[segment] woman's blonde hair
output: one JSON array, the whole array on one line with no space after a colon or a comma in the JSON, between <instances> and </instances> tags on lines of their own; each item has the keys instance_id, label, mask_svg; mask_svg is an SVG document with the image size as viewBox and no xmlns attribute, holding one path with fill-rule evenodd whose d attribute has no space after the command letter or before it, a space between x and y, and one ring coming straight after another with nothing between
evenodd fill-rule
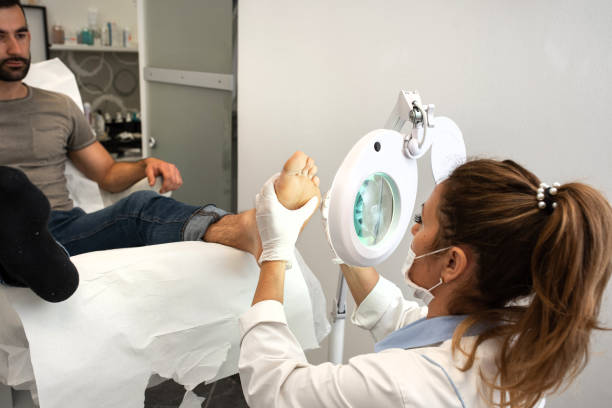
<instances>
[{"instance_id":1,"label":"woman's blonde hair","mask_svg":"<svg viewBox=\"0 0 612 408\"><path fill-rule=\"evenodd\" d=\"M453 351L461 350L468 357L463 370L472 368L477 347L487 339L498 338L502 347L496 361L498 372L496 378L483 378L490 403L502 407L532 407L544 396L572 382L588 362L589 339L592 329L602 329L597 320L603 295L612 271L612 208L601 193L585 184L571 183L562 185L554 197L558 207L551 212L539 209L536 195L541 180L513 161L473 160L459 166L444 183L439 208L440 230L435 247L451 245L465 245L474 253L476 261L474 284L457 293L450 305L450 314L470 314L457 329L453 338ZM489 329L479 335L472 350L466 351L461 349L460 339L473 324L494 323Z\"/></svg>"}]
</instances>

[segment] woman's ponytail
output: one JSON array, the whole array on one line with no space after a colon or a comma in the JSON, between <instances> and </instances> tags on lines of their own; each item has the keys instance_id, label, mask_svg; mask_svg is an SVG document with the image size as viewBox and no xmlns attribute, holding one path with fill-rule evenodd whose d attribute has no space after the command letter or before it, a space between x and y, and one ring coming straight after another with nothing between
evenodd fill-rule
<instances>
[{"instance_id":1,"label":"woman's ponytail","mask_svg":"<svg viewBox=\"0 0 612 408\"><path fill-rule=\"evenodd\" d=\"M532 407L544 396L571 382L581 372L588 360L589 340L592 329L601 329L597 320L603 295L612 271L612 208L602 194L587 185L576 183L561 185L552 199L557 207L550 211L538 208L537 191L540 180L513 161L478 160L469 162L458 168L445 183L440 206L441 231L438 245L461 244L469 246L477 255L476 288L457 295L451 305L451 313L467 313L472 316L458 328L452 345L459 347L459 340L471 325L483 322L502 322L481 334L475 345L493 337L501 340L497 377L484 379L491 391L491 403L499 406ZM472 366L477 346L469 354L465 370Z\"/></svg>"}]
</instances>

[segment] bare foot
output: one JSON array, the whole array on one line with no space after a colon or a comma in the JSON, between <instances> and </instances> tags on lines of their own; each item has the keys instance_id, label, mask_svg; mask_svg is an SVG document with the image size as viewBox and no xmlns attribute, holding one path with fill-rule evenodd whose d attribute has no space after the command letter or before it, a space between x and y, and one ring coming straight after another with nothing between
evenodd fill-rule
<instances>
[{"instance_id":1,"label":"bare foot","mask_svg":"<svg viewBox=\"0 0 612 408\"><path fill-rule=\"evenodd\" d=\"M300 208L314 196L317 196L320 204L321 194L318 186L320 182L316 174L318 170L313 160L303 153L298 151L286 162L281 173L275 184L275 190L279 201L287 208L292 210ZM255 216L255 210L252 209L235 215L226 215L208 228L203 239L206 242L217 243L239 249L253 254L257 260L261 254L262 247Z\"/></svg>"},{"instance_id":2,"label":"bare foot","mask_svg":"<svg viewBox=\"0 0 612 408\"><path fill-rule=\"evenodd\" d=\"M262 247L255 217L255 208L235 215L234 214L226 215L208 228L203 239L205 242L218 243L224 245L233 247L251 253L257 260L261 254Z\"/></svg>"},{"instance_id":3,"label":"bare foot","mask_svg":"<svg viewBox=\"0 0 612 408\"><path fill-rule=\"evenodd\" d=\"M321 195L319 187L320 181L316 174L318 169L314 162L314 160L301 151L296 151L285 164L281 173L275 183L275 189L279 202L283 204L287 209L294 210L300 208L305 204L313 197L317 196L319 204L321 201Z\"/></svg>"}]
</instances>

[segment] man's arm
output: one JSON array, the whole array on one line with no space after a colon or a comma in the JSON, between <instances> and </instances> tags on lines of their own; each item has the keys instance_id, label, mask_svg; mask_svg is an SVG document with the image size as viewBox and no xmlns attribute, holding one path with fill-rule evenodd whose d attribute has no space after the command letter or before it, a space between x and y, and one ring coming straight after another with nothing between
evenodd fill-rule
<instances>
[{"instance_id":1,"label":"man's arm","mask_svg":"<svg viewBox=\"0 0 612 408\"><path fill-rule=\"evenodd\" d=\"M148 158L135 162L116 162L98 141L82 149L69 152L69 156L77 168L89 178L97 183L104 190L111 192L121 192L146 176L150 185L154 185L156 176L163 176L163 182L160 193L176 190L182 185L182 179L179 171L174 165L155 158Z\"/></svg>"}]
</instances>

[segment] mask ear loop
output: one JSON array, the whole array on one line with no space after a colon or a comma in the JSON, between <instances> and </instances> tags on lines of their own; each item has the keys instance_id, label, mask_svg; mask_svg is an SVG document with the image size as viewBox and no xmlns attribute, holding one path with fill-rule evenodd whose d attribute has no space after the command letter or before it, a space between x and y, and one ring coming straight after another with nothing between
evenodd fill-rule
<instances>
[{"instance_id":1,"label":"mask ear loop","mask_svg":"<svg viewBox=\"0 0 612 408\"><path fill-rule=\"evenodd\" d=\"M451 248L451 246L443 248L442 248L432 252L424 254L414 258L415 260L420 258L438 253L447 250ZM445 283L442 278L441 276L440 279L438 283L432 287L426 290L431 294L431 293L434 289L440 286Z\"/></svg>"},{"instance_id":2,"label":"mask ear loop","mask_svg":"<svg viewBox=\"0 0 612 408\"><path fill-rule=\"evenodd\" d=\"M441 276L440 279L439 283L438 283L429 289L428 290L430 293L436 288L442 285L443 283L444 285L444 282Z\"/></svg>"},{"instance_id":3,"label":"mask ear loop","mask_svg":"<svg viewBox=\"0 0 612 408\"><path fill-rule=\"evenodd\" d=\"M436 254L449 249L452 247L450 246L443 248L430 252L420 255L415 257L415 260L418 259L431 255Z\"/></svg>"}]
</instances>

